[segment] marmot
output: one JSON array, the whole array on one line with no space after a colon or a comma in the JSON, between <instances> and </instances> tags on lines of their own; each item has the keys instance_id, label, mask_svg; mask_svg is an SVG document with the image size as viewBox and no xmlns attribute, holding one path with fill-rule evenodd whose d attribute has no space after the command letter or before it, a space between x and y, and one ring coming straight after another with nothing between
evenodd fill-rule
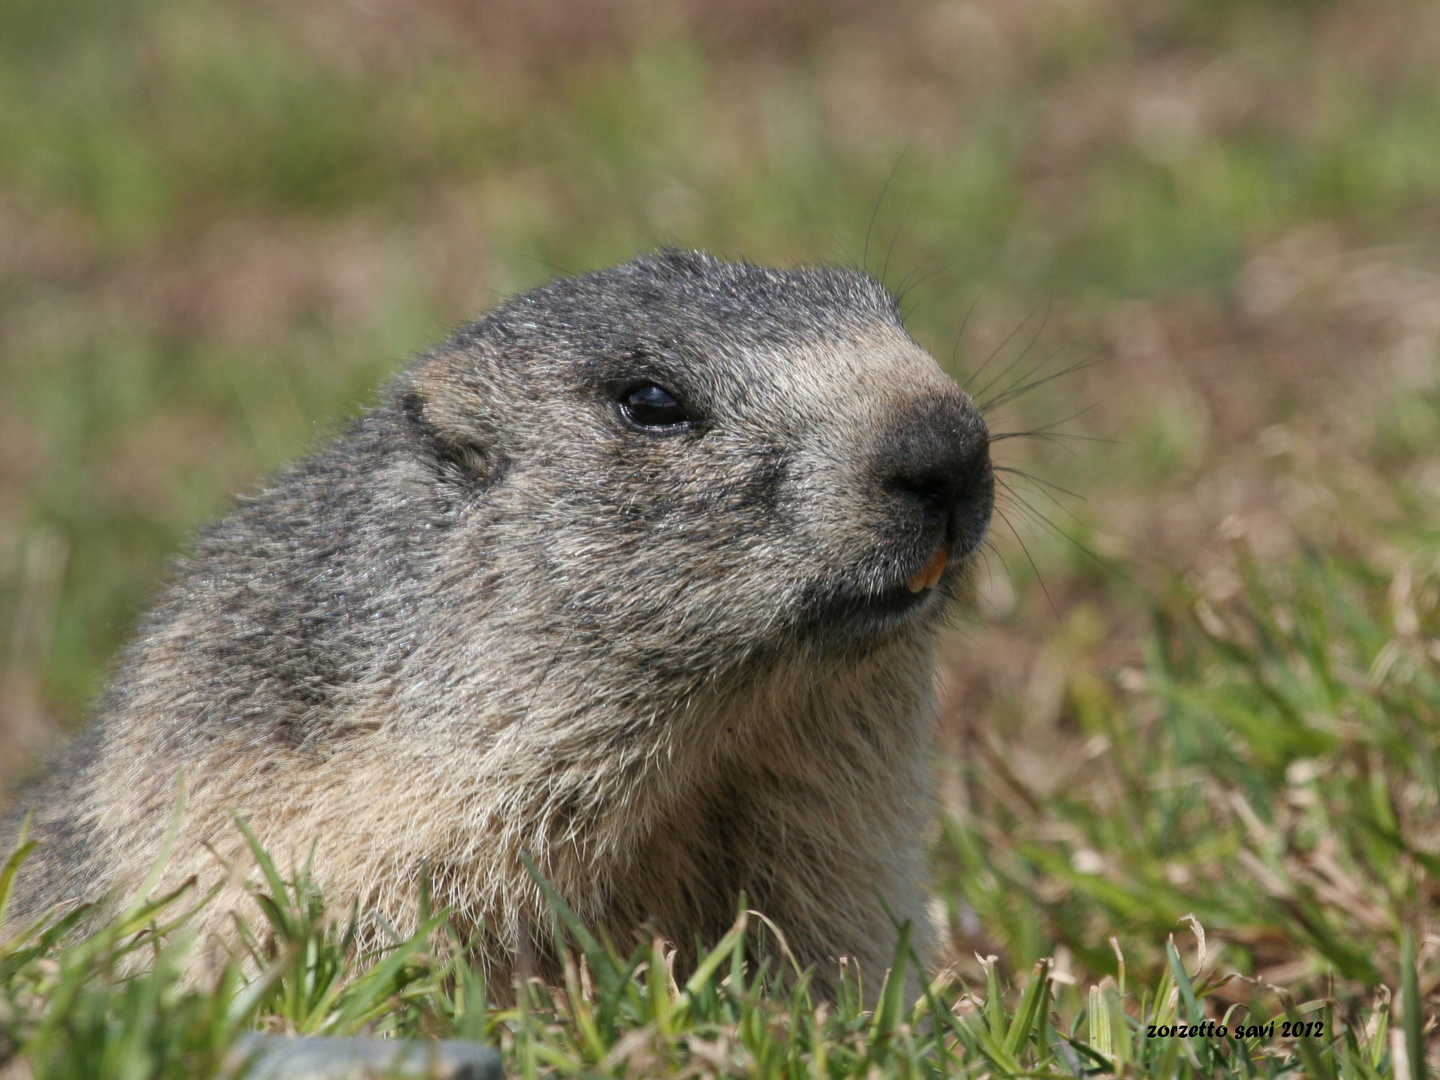
<instances>
[{"instance_id":1,"label":"marmot","mask_svg":"<svg viewBox=\"0 0 1440 1080\"><path fill-rule=\"evenodd\" d=\"M403 371L344 433L203 531L122 657L89 731L30 793L39 848L18 883L22 909L133 891L156 859L184 782L184 821L161 887L195 875L205 889L246 851L231 815L239 814L281 865L299 865L314 845L313 877L336 907L411 926L423 873L500 988L510 983L518 950L542 977L556 973L542 895L523 864L527 854L584 921L626 946L644 931L677 943L681 965L732 925L741 896L774 919L822 992L833 991L839 956L880 977L894 955L894 918L921 921L922 832L928 810L935 640L989 524L994 492L987 429L972 401L905 332L896 300L865 273L838 268L770 269L673 249L514 296ZM205 928L227 925L223 895Z\"/></svg>"}]
</instances>

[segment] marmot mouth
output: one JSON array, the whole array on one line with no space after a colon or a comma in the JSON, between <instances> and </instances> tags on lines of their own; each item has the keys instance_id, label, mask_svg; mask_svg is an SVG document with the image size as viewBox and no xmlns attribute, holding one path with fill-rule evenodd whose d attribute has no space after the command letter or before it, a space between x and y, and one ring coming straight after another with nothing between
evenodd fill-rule
<instances>
[{"instance_id":1,"label":"marmot mouth","mask_svg":"<svg viewBox=\"0 0 1440 1080\"><path fill-rule=\"evenodd\" d=\"M822 599L811 609L805 621L813 627L822 629L826 636L836 635L842 639L867 639L885 635L910 622L917 613L933 601L936 591L934 587L940 576L930 565L938 560L933 557L925 567L910 578L873 592L831 595ZM922 578L921 588L915 588L912 583Z\"/></svg>"}]
</instances>

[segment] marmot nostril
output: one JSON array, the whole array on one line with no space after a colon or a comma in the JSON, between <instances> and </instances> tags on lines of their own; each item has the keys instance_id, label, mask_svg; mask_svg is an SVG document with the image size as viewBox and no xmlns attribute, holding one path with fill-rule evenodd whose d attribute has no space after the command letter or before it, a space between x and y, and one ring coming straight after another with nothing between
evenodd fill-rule
<instances>
[{"instance_id":1,"label":"marmot nostril","mask_svg":"<svg viewBox=\"0 0 1440 1080\"><path fill-rule=\"evenodd\" d=\"M954 476L937 471L926 471L922 473L896 475L890 482L890 488L909 500L913 500L920 507L923 523L928 526L934 526L946 521L958 494Z\"/></svg>"},{"instance_id":2,"label":"marmot nostril","mask_svg":"<svg viewBox=\"0 0 1440 1080\"><path fill-rule=\"evenodd\" d=\"M983 421L968 400L952 397L926 399L880 440L875 468L887 488L919 506L923 526L930 528L950 523L958 508L974 494L982 494L989 486L988 441ZM988 499L976 507L981 516L988 516Z\"/></svg>"}]
</instances>

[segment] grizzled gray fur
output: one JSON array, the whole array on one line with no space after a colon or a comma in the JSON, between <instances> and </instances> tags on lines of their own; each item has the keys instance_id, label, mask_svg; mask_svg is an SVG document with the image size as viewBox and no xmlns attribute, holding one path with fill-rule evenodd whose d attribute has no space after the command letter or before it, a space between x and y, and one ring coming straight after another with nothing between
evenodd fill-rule
<instances>
[{"instance_id":1,"label":"grizzled gray fur","mask_svg":"<svg viewBox=\"0 0 1440 1080\"><path fill-rule=\"evenodd\" d=\"M143 880L162 845L183 779L184 820L160 889L196 875L202 888L228 880L202 928L221 936L249 901L237 881L252 868L231 814L239 813L282 865L298 865L314 847L314 877L340 912L355 901L375 926L412 924L422 872L501 987L509 984L519 955L538 975L554 974L542 897L522 863L527 853L583 919L624 945L651 931L679 944L681 964L733 923L741 893L782 927L795 954L830 988L842 955L879 977L895 948L891 914L922 922L920 885L935 642L988 525L994 491L985 426L968 398L906 334L894 300L867 275L840 269L773 270L670 250L601 272L552 283L511 299L394 378L376 408L204 532L125 652L89 731L29 794L41 847L21 881L21 908L127 895Z\"/></svg>"}]
</instances>

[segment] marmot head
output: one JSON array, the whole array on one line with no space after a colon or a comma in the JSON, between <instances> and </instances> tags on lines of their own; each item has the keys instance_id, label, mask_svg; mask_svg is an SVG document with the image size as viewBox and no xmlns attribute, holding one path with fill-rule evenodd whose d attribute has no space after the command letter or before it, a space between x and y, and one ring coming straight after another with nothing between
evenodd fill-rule
<instances>
[{"instance_id":1,"label":"marmot head","mask_svg":"<svg viewBox=\"0 0 1440 1080\"><path fill-rule=\"evenodd\" d=\"M405 430L448 504L455 564L483 577L488 623L518 612L514 633L544 633L554 648L597 642L633 670L646 664L664 671L667 686L682 670L705 677L750 655L807 645L844 658L933 634L986 531L994 497L986 427L970 399L905 332L895 299L864 273L838 269L773 270L672 250L583 277L557 281L514 298L461 332L402 377L394 396Z\"/></svg>"}]
</instances>

